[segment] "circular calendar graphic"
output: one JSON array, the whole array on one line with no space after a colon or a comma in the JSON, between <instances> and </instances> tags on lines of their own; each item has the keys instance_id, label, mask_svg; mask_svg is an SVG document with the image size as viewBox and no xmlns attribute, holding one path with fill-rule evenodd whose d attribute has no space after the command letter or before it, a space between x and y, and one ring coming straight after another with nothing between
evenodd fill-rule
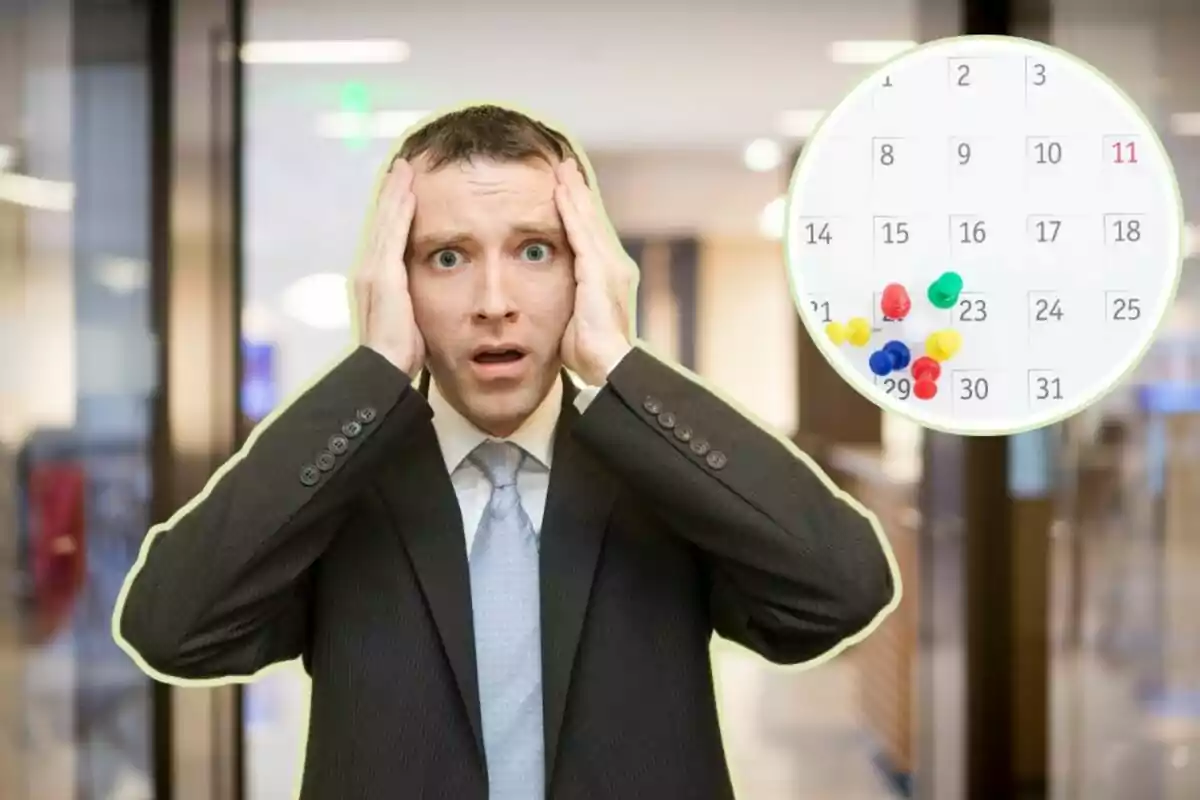
<instances>
[{"instance_id":1,"label":"circular calendar graphic","mask_svg":"<svg viewBox=\"0 0 1200 800\"><path fill-rule=\"evenodd\" d=\"M842 376L877 405L940 431L972 435L1004 435L1042 427L1077 412L1103 396L1137 365L1173 301L1181 270L1184 229L1181 197L1171 163L1152 125L1126 95L1095 68L1057 48L1014 37L969 36L930 42L885 65L851 92L824 120L803 148L788 191L785 245L790 281L799 312L822 353Z\"/></svg>"}]
</instances>

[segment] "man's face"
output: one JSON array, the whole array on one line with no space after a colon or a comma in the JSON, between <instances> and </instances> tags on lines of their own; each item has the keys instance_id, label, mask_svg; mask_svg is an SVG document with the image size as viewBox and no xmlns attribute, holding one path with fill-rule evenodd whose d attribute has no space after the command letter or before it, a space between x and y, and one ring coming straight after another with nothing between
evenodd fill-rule
<instances>
[{"instance_id":1,"label":"man's face","mask_svg":"<svg viewBox=\"0 0 1200 800\"><path fill-rule=\"evenodd\" d=\"M423 335L431 375L452 405L483 430L497 436L509 435L537 408L560 371L560 342L573 311L575 285L571 252L553 196L557 181L551 165L540 160L509 163L482 161L449 164L432 171L420 157L413 163L416 207L407 259L410 290L417 324Z\"/></svg>"}]
</instances>

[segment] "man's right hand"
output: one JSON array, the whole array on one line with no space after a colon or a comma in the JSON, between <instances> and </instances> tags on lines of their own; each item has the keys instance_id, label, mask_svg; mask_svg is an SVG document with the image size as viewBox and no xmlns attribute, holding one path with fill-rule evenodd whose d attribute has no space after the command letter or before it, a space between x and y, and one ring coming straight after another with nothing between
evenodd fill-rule
<instances>
[{"instance_id":1,"label":"man's right hand","mask_svg":"<svg viewBox=\"0 0 1200 800\"><path fill-rule=\"evenodd\" d=\"M423 368L425 357L424 341L417 326L407 280L407 272L404 258L415 209L415 199L412 189L412 168L405 160L396 160L384 181L372 222L368 230L368 240L363 259L353 277L355 308L359 342L379 353L412 378Z\"/></svg>"}]
</instances>

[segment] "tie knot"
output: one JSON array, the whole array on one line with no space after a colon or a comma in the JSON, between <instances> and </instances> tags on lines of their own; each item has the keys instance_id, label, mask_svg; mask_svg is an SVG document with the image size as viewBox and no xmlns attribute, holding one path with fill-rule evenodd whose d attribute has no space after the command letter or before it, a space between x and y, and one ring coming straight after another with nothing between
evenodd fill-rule
<instances>
[{"instance_id":1,"label":"tie knot","mask_svg":"<svg viewBox=\"0 0 1200 800\"><path fill-rule=\"evenodd\" d=\"M467 459L483 471L494 488L502 488L515 484L517 473L525 457L524 451L518 446L509 442L487 441L477 447Z\"/></svg>"}]
</instances>

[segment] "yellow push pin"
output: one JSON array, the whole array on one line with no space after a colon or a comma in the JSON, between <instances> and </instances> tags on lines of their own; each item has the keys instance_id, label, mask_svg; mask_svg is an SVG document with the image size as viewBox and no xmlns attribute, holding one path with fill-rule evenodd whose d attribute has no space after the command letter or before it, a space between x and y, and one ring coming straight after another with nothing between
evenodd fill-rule
<instances>
[{"instance_id":1,"label":"yellow push pin","mask_svg":"<svg viewBox=\"0 0 1200 800\"><path fill-rule=\"evenodd\" d=\"M831 322L825 325L825 331L827 335L834 344L840 346L846 341L847 335L846 327L842 323L836 322Z\"/></svg>"},{"instance_id":2,"label":"yellow push pin","mask_svg":"<svg viewBox=\"0 0 1200 800\"><path fill-rule=\"evenodd\" d=\"M957 353L961 346L962 341L960 332L952 329L946 329L934 333L926 339L926 352L930 357L939 362L947 361Z\"/></svg>"},{"instance_id":3,"label":"yellow push pin","mask_svg":"<svg viewBox=\"0 0 1200 800\"><path fill-rule=\"evenodd\" d=\"M848 322L846 328L846 333L848 341L853 345L857 347L862 347L869 343L871 336L871 327L869 322L865 318L859 317L855 317Z\"/></svg>"}]
</instances>

